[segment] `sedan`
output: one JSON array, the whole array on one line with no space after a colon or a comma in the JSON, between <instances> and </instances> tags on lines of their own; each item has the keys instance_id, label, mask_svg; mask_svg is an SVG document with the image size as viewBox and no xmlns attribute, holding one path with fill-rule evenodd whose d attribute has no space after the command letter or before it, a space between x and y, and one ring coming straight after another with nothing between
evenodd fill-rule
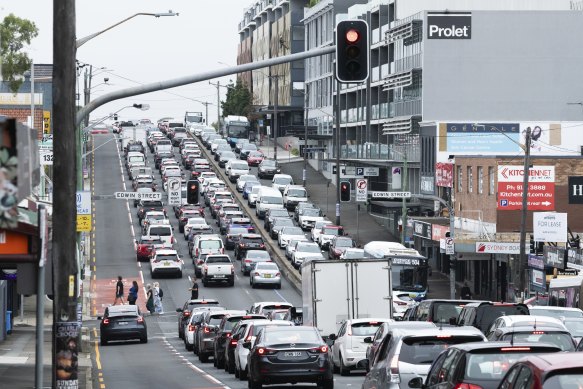
<instances>
[{"instance_id":1,"label":"sedan","mask_svg":"<svg viewBox=\"0 0 583 389\"><path fill-rule=\"evenodd\" d=\"M354 241L350 237L336 236L331 241L328 254L328 258L334 260L339 259L346 249L355 247Z\"/></svg>"},{"instance_id":2,"label":"sedan","mask_svg":"<svg viewBox=\"0 0 583 389\"><path fill-rule=\"evenodd\" d=\"M141 343L148 343L147 327L143 317L137 305L114 305L106 308L103 317L98 317L100 324L100 342L102 346L107 345L110 340L128 340L139 339Z\"/></svg>"},{"instance_id":3,"label":"sedan","mask_svg":"<svg viewBox=\"0 0 583 389\"><path fill-rule=\"evenodd\" d=\"M263 161L265 157L261 151L251 151L247 157L247 161L250 166L259 166L259 164Z\"/></svg>"},{"instance_id":4,"label":"sedan","mask_svg":"<svg viewBox=\"0 0 583 389\"><path fill-rule=\"evenodd\" d=\"M253 267L250 273L250 284L252 288L263 285L274 285L277 289L281 289L281 274L280 270L276 264L272 262L266 262L264 263L256 263Z\"/></svg>"},{"instance_id":5,"label":"sedan","mask_svg":"<svg viewBox=\"0 0 583 389\"><path fill-rule=\"evenodd\" d=\"M285 227L281 229L278 235L278 244L281 249L285 248L290 240L294 238L305 236L303 230L299 227Z\"/></svg>"},{"instance_id":6,"label":"sedan","mask_svg":"<svg viewBox=\"0 0 583 389\"><path fill-rule=\"evenodd\" d=\"M249 195L251 192L253 187L257 186L261 186L261 183L257 181L245 181L244 185L243 186L242 195L244 199L249 199Z\"/></svg>"},{"instance_id":7,"label":"sedan","mask_svg":"<svg viewBox=\"0 0 583 389\"><path fill-rule=\"evenodd\" d=\"M298 269L302 264L306 258L321 255L321 250L319 246L315 243L311 242L297 242L294 252L292 254L292 265Z\"/></svg>"},{"instance_id":8,"label":"sedan","mask_svg":"<svg viewBox=\"0 0 583 389\"><path fill-rule=\"evenodd\" d=\"M333 374L333 369L328 346L323 340L316 328L307 326L277 327L266 326L258 335L252 346L250 342L244 342L243 347L250 349L248 357L248 389L261 389L263 384L274 384L308 382L315 383L323 389L332 389L334 385Z\"/></svg>"},{"instance_id":9,"label":"sedan","mask_svg":"<svg viewBox=\"0 0 583 389\"><path fill-rule=\"evenodd\" d=\"M236 188L238 192L243 192L244 187L246 182L259 182L256 176L255 176L251 174L246 174L239 176L239 177L236 182Z\"/></svg>"},{"instance_id":10,"label":"sedan","mask_svg":"<svg viewBox=\"0 0 583 389\"><path fill-rule=\"evenodd\" d=\"M260 262L271 262L272 258L268 252L264 250L248 250L245 255L242 259L241 266L241 272L245 275L250 275L251 270L254 265Z\"/></svg>"}]
</instances>

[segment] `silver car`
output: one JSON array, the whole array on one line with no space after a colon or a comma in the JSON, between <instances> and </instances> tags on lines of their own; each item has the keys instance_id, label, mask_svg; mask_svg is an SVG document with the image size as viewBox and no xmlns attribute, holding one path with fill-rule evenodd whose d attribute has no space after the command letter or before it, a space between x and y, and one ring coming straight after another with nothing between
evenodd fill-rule
<instances>
[{"instance_id":1,"label":"silver car","mask_svg":"<svg viewBox=\"0 0 583 389\"><path fill-rule=\"evenodd\" d=\"M278 235L278 244L281 249L285 248L291 239L301 237L305 237L303 230L299 227L287 227L287 226L282 228Z\"/></svg>"},{"instance_id":2,"label":"silver car","mask_svg":"<svg viewBox=\"0 0 583 389\"><path fill-rule=\"evenodd\" d=\"M272 262L258 262L253 265L250 274L250 284L252 288L262 285L273 285L276 289L281 289L281 274L280 270L276 264Z\"/></svg>"}]
</instances>

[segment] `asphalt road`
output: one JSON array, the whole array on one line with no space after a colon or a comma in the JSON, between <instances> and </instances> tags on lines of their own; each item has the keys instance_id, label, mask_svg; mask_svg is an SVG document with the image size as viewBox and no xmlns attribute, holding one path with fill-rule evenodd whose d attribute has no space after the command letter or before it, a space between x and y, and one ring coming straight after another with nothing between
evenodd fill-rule
<instances>
[{"instance_id":1,"label":"asphalt road","mask_svg":"<svg viewBox=\"0 0 583 389\"><path fill-rule=\"evenodd\" d=\"M107 346L99 346L99 328L97 320L90 324L93 340L92 353L95 369L95 388L131 388L138 387L161 388L211 388L218 387L247 388L247 383L213 367L211 363L201 363L193 353L185 350L183 343L178 337L176 308L182 306L185 300L189 298L190 277L195 275L183 234L179 233L176 219L171 207L166 207L178 241L177 248L184 261L183 278L156 278L164 292L164 314L146 317L149 340L147 344L132 342L115 342ZM134 279L142 286L152 282L148 262L137 263L135 258L134 239L140 236L140 228L132 202L111 199L94 201L95 233L94 274L96 287L92 291L94 316L102 314L104 307L113 302L113 281L119 274L123 277L127 289ZM256 301L286 301L301 307L301 296L287 281L283 281L281 289L251 289L248 278L241 274L238 261L234 260L236 271L235 287L200 285L199 297L216 298L228 309L247 309ZM117 191L133 191L125 167L121 168L118 142L112 140L113 134L93 136L95 153L94 162L93 195L112 194ZM363 380L363 374L355 373L349 377L334 376L337 388L360 386ZM153 169L160 191L162 187L159 172ZM217 223L207 213L207 223L215 228ZM143 306L146 294L141 290L138 302ZM149 163L153 165L153 156L148 152Z\"/></svg>"}]
</instances>

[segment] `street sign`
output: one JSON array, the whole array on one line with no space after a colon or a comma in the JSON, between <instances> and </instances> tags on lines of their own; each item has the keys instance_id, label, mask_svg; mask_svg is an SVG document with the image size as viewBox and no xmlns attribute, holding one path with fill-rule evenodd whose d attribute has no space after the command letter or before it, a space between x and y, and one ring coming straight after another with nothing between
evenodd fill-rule
<instances>
[{"instance_id":1,"label":"street sign","mask_svg":"<svg viewBox=\"0 0 583 389\"><path fill-rule=\"evenodd\" d=\"M547 212L533 212L533 233L535 242L567 242L568 235L568 226L567 219L568 221L567 213Z\"/></svg>"},{"instance_id":2,"label":"street sign","mask_svg":"<svg viewBox=\"0 0 583 389\"><path fill-rule=\"evenodd\" d=\"M455 255L454 244L453 238L450 238L446 237L445 240L445 251L446 255Z\"/></svg>"},{"instance_id":3,"label":"street sign","mask_svg":"<svg viewBox=\"0 0 583 389\"><path fill-rule=\"evenodd\" d=\"M372 191L371 194L371 198L375 199L397 199L410 198L411 196L411 192L394 192L376 191Z\"/></svg>"},{"instance_id":4,"label":"street sign","mask_svg":"<svg viewBox=\"0 0 583 389\"><path fill-rule=\"evenodd\" d=\"M373 167L356 167L355 174L358 176L379 176L379 168Z\"/></svg>"},{"instance_id":5,"label":"street sign","mask_svg":"<svg viewBox=\"0 0 583 389\"><path fill-rule=\"evenodd\" d=\"M146 193L134 192L115 192L114 195L115 199L126 200L162 200L162 195L158 192Z\"/></svg>"},{"instance_id":6,"label":"street sign","mask_svg":"<svg viewBox=\"0 0 583 389\"><path fill-rule=\"evenodd\" d=\"M76 200L77 214L80 215L90 215L91 213L91 193L88 191L77 191L76 196Z\"/></svg>"},{"instance_id":7,"label":"street sign","mask_svg":"<svg viewBox=\"0 0 583 389\"><path fill-rule=\"evenodd\" d=\"M367 201L368 193L368 180L366 179L356 179L355 184L356 198L356 202L365 202Z\"/></svg>"},{"instance_id":8,"label":"street sign","mask_svg":"<svg viewBox=\"0 0 583 389\"><path fill-rule=\"evenodd\" d=\"M38 145L39 153L40 165L53 165L53 134L44 134L41 140Z\"/></svg>"},{"instance_id":9,"label":"street sign","mask_svg":"<svg viewBox=\"0 0 583 389\"><path fill-rule=\"evenodd\" d=\"M552 211L555 209L555 166L533 166L529 171L529 181L527 197L527 210ZM504 166L500 165L498 168L498 210L518 210L522 209L523 180L524 170L522 166Z\"/></svg>"},{"instance_id":10,"label":"street sign","mask_svg":"<svg viewBox=\"0 0 583 389\"><path fill-rule=\"evenodd\" d=\"M79 215L78 213L76 221L76 231L79 232L89 232L91 231L92 221L92 216L90 215Z\"/></svg>"},{"instance_id":11,"label":"street sign","mask_svg":"<svg viewBox=\"0 0 583 389\"><path fill-rule=\"evenodd\" d=\"M167 187L168 193L168 204L171 205L180 205L181 203L181 180L179 179L168 179Z\"/></svg>"}]
</instances>

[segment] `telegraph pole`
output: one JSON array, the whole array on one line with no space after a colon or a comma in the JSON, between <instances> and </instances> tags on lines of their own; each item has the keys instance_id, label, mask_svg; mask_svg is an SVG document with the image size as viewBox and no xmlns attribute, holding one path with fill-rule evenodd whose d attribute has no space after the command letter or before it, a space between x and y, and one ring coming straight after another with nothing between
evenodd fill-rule
<instances>
[{"instance_id":1,"label":"telegraph pole","mask_svg":"<svg viewBox=\"0 0 583 389\"><path fill-rule=\"evenodd\" d=\"M525 152L524 162L524 166L522 196L521 221L520 226L520 252L518 262L517 271L515 279L518 285L519 297L525 298L524 293L527 285L527 274L526 270L527 258L526 250L525 246L526 242L526 223L528 203L528 196L529 174L530 160L531 138L531 130L528 126L525 136L525 144L523 148Z\"/></svg>"},{"instance_id":2,"label":"telegraph pole","mask_svg":"<svg viewBox=\"0 0 583 389\"><path fill-rule=\"evenodd\" d=\"M207 102L200 102L205 106L206 112L205 117L205 121L207 126L209 125L208 122L208 106L212 104L213 103Z\"/></svg>"},{"instance_id":3,"label":"telegraph pole","mask_svg":"<svg viewBox=\"0 0 583 389\"><path fill-rule=\"evenodd\" d=\"M78 272L76 258L76 127L75 85L76 81L76 34L75 29L76 21L75 0L53 0L53 80L54 86L52 90L53 104L53 121L58 124L54 132L54 185L56 189L54 193L53 244L53 277L54 291L53 314L53 388L78 388L78 365L71 362L77 357L79 341L80 324L77 319L78 298L77 294Z\"/></svg>"},{"instance_id":4,"label":"telegraph pole","mask_svg":"<svg viewBox=\"0 0 583 389\"><path fill-rule=\"evenodd\" d=\"M273 127L274 135L274 160L277 161L277 148L278 126L278 105L279 83L279 77L280 76L276 75L274 76L270 76L275 79L275 83L274 90L275 88L274 99L274 114Z\"/></svg>"},{"instance_id":5,"label":"telegraph pole","mask_svg":"<svg viewBox=\"0 0 583 389\"><path fill-rule=\"evenodd\" d=\"M217 129L218 133L221 133L220 120L220 86L221 88L220 81L219 81L215 84L209 81L210 86L211 85L216 86L217 90ZM207 117L208 115L208 105L207 107ZM208 119L207 121L207 126L208 124Z\"/></svg>"}]
</instances>

